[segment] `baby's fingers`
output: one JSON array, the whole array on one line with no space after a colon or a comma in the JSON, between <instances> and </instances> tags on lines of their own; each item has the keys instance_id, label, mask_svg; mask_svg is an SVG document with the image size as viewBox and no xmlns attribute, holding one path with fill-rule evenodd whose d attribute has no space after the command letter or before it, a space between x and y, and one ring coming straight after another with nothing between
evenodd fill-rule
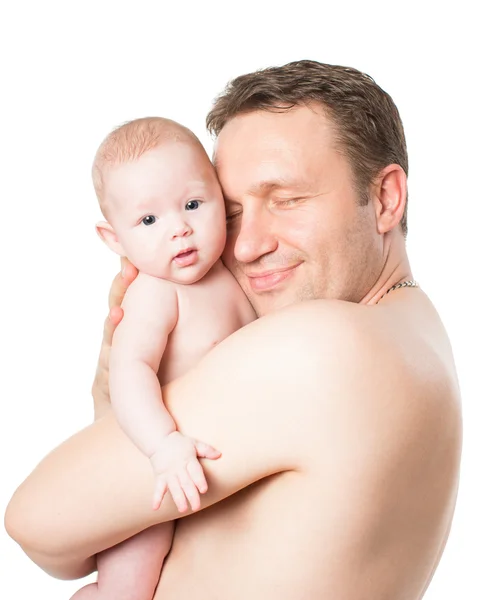
<instances>
[{"instance_id":1,"label":"baby's fingers","mask_svg":"<svg viewBox=\"0 0 480 600\"><path fill-rule=\"evenodd\" d=\"M157 480L154 492L153 503L153 510L158 510L162 502L167 490L167 484L166 479L162 478Z\"/></svg>"},{"instance_id":2,"label":"baby's fingers","mask_svg":"<svg viewBox=\"0 0 480 600\"><path fill-rule=\"evenodd\" d=\"M196 485L189 474L186 470L179 473L179 480L182 488L190 504L192 511L197 511L200 507L200 497Z\"/></svg>"},{"instance_id":3,"label":"baby's fingers","mask_svg":"<svg viewBox=\"0 0 480 600\"><path fill-rule=\"evenodd\" d=\"M202 458L213 459L217 459L221 456L221 452L220 452L213 447L203 442L199 441L195 441L195 446L198 457Z\"/></svg>"},{"instance_id":4,"label":"baby's fingers","mask_svg":"<svg viewBox=\"0 0 480 600\"><path fill-rule=\"evenodd\" d=\"M181 513L185 512L188 508L188 506L183 489L176 475L168 478L168 488L172 496L174 502Z\"/></svg>"},{"instance_id":5,"label":"baby's fingers","mask_svg":"<svg viewBox=\"0 0 480 600\"><path fill-rule=\"evenodd\" d=\"M204 473L203 469L198 461L199 460L191 460L187 465L187 470L189 475L193 481L196 487L202 494L207 491L208 487Z\"/></svg>"}]
</instances>

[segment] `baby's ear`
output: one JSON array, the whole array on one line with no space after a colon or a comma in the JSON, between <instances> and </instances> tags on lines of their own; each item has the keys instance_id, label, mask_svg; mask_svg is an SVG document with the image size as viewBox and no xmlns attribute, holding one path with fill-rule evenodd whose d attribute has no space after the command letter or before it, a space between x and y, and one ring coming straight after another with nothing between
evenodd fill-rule
<instances>
[{"instance_id":1,"label":"baby's ear","mask_svg":"<svg viewBox=\"0 0 480 600\"><path fill-rule=\"evenodd\" d=\"M112 251L121 256L125 256L123 248L119 241L115 232L111 225L105 221L101 221L96 224L96 231L99 236L106 244Z\"/></svg>"}]
</instances>

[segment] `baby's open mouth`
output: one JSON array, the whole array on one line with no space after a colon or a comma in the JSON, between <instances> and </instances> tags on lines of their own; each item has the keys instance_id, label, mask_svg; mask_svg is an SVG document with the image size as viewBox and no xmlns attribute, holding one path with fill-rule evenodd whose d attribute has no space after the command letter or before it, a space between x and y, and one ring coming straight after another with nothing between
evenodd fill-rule
<instances>
[{"instance_id":1,"label":"baby's open mouth","mask_svg":"<svg viewBox=\"0 0 480 600\"><path fill-rule=\"evenodd\" d=\"M188 256L195 252L195 249L186 249L188 250L181 251L181 252L177 254L176 258L183 258Z\"/></svg>"},{"instance_id":2,"label":"baby's open mouth","mask_svg":"<svg viewBox=\"0 0 480 600\"><path fill-rule=\"evenodd\" d=\"M187 267L192 265L196 263L198 258L198 254L196 248L190 248L184 250L180 252L175 256L174 261L178 266L183 267Z\"/></svg>"}]
</instances>

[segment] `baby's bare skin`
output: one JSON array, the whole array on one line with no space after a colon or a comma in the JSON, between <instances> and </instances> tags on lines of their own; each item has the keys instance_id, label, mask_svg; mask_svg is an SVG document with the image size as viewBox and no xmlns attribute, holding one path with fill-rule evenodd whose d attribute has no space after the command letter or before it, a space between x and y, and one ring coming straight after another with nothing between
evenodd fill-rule
<instances>
[{"instance_id":1,"label":"baby's bare skin","mask_svg":"<svg viewBox=\"0 0 480 600\"><path fill-rule=\"evenodd\" d=\"M191 285L170 284L175 290L178 301L178 318L175 328L169 336L168 344L163 355L158 374L159 380L163 385L181 376L198 363L201 358L215 346L231 334L256 318L252 307L236 281L220 260L206 276L196 283ZM163 308L159 306L159 313Z\"/></svg>"},{"instance_id":2,"label":"baby's bare skin","mask_svg":"<svg viewBox=\"0 0 480 600\"><path fill-rule=\"evenodd\" d=\"M252 307L236 281L220 260L226 237L225 207L222 194L213 167L201 145L191 133L177 123L162 118L146 118L127 123L107 137L98 150L93 169L94 184L106 221L97 224L97 232L112 250L133 260L140 271L121 302L125 316L116 331L109 358L111 402L115 415L121 427L141 452L149 458L154 474L152 510L158 510L166 494L170 493L180 513L200 508L200 494L207 492L208 486L199 458L218 459L222 454L206 442L181 434L163 402L161 387L184 374L221 341L256 318ZM173 524L163 524L146 530L97 555L98 581L78 591L71 600L131 600L151 600L163 560L169 549L173 533Z\"/></svg>"},{"instance_id":3,"label":"baby's bare skin","mask_svg":"<svg viewBox=\"0 0 480 600\"><path fill-rule=\"evenodd\" d=\"M198 458L218 459L220 452L203 440L194 440L178 432L174 421L163 405L161 386L182 375L216 344L256 316L237 283L219 261L227 238L224 200L214 169L202 146L192 133L173 121L160 118L145 118L130 122L110 134L100 146L94 163L93 178L102 211L108 220L97 224L97 231L112 251L129 258L139 271L139 275L127 292L122 305L125 316L115 333L110 358L110 391L113 409L121 427L134 443L150 460L154 474L152 509L157 510L167 492L171 494L180 512L184 512L189 504L195 511L200 505L199 494L205 493L208 485Z\"/></svg>"}]
</instances>

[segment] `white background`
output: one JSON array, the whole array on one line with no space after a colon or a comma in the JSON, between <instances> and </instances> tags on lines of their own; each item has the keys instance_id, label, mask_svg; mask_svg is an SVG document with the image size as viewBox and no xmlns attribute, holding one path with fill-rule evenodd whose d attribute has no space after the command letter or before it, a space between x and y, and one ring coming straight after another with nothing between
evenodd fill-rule
<instances>
[{"instance_id":1,"label":"white background","mask_svg":"<svg viewBox=\"0 0 480 600\"><path fill-rule=\"evenodd\" d=\"M475 455L480 454L478 360L479 323L475 292L478 288L479 141L478 96L478 31L472 2L359 2L354 4L299 1L291 2L160 2L24 2L18 0L9 7L3 4L0 16L1 91L0 96L0 268L1 417L0 430L2 476L0 506L3 511L13 490L49 450L92 420L90 388L97 357L109 286L118 266L117 258L97 239L93 225L100 216L90 179L90 165L97 145L111 128L131 118L157 114L178 120L196 132L210 151L212 144L204 129L204 119L213 99L229 79L252 70L304 58L355 67L370 74L394 98L404 121L411 165L408 251L415 276L433 299L447 327L455 353L464 402L464 449L461 487L452 531L444 556L425 598L431 600L480 598L480 582L478 578L479 496ZM13 600L43 598L67 600L80 583L56 581L35 567L0 528L1 596Z\"/></svg>"}]
</instances>

